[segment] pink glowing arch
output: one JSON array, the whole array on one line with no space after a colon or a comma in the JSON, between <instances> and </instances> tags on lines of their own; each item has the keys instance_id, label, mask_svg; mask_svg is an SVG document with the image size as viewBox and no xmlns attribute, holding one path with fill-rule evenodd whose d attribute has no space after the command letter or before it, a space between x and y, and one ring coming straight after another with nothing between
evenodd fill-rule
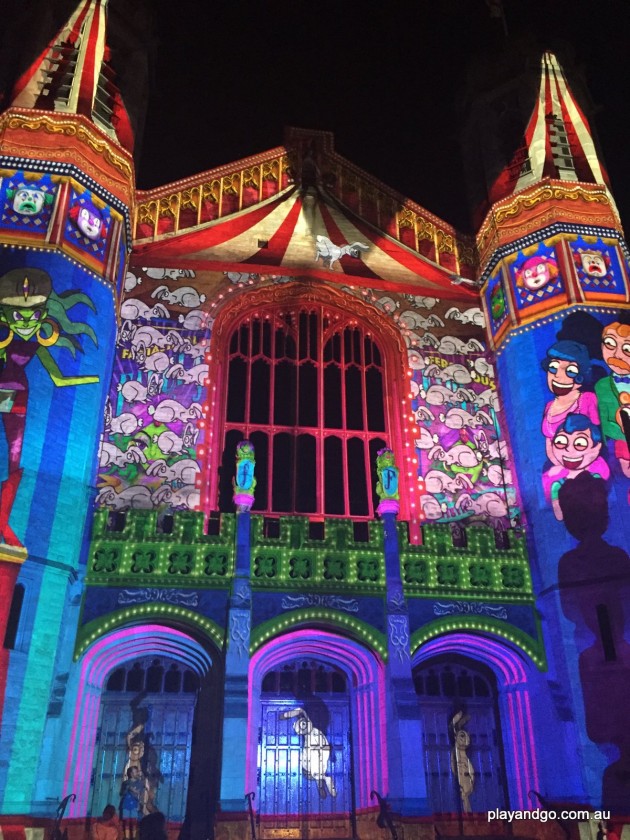
<instances>
[{"instance_id":1,"label":"pink glowing arch","mask_svg":"<svg viewBox=\"0 0 630 840\"><path fill-rule=\"evenodd\" d=\"M72 728L70 746L63 784L64 796L72 792L76 794L76 800L68 806L68 816L82 816L86 814L89 806L90 781L94 759L94 752L102 692L106 678L114 669L130 659L147 655L162 655L170 657L188 666L200 676L205 675L212 666L211 657L201 644L184 632L166 626L150 624L119 629L102 637L91 645L82 657L78 691Z\"/></svg>"},{"instance_id":2,"label":"pink glowing arch","mask_svg":"<svg viewBox=\"0 0 630 840\"><path fill-rule=\"evenodd\" d=\"M510 808L526 810L533 808L528 796L528 791L539 789L539 782L530 696L530 683L535 667L524 659L523 654L510 647L503 640L499 641L487 635L449 633L429 641L415 652L412 663L414 667L436 656L446 654L467 656L476 661L486 664L496 676L499 692L500 717L504 724L503 731L510 799Z\"/></svg>"},{"instance_id":3,"label":"pink glowing arch","mask_svg":"<svg viewBox=\"0 0 630 840\"><path fill-rule=\"evenodd\" d=\"M303 657L310 657L325 661L343 670L348 676L352 685L351 700L353 727L356 732L354 758L357 808L368 807L370 803L370 790L388 790L387 756L382 746L386 743L384 664L376 654L351 639L318 629L300 629L285 634L270 641L252 656L249 672L249 703L246 782L248 790L256 790L257 754L257 735L260 724L261 708L259 701L263 677L269 671L288 661Z\"/></svg>"}]
</instances>

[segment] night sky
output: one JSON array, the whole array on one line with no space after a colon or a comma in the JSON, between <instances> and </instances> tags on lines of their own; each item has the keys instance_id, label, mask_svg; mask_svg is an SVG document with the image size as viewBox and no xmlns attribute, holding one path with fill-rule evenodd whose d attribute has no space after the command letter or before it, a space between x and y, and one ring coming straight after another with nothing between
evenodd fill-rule
<instances>
[{"instance_id":1,"label":"night sky","mask_svg":"<svg viewBox=\"0 0 630 840\"><path fill-rule=\"evenodd\" d=\"M630 3L618 0L503 0L507 38L502 21L491 17L488 4L500 0L361 0L320 0L316 3L290 0L109 0L111 17L132 19L150 54L150 90L144 135L138 162L138 187L148 189L281 145L285 125L333 131L337 152L462 230L470 230L470 211L462 164L462 114L484 86L499 86L522 70L526 59L549 47L557 52L599 138L623 220L630 225L630 157L628 153L630 121ZM76 0L3 0L3 26L0 30L0 93L11 89L11 77L33 60L28 49L40 50L65 21ZM142 85L140 66L123 47L114 57L122 84Z\"/></svg>"},{"instance_id":2,"label":"night sky","mask_svg":"<svg viewBox=\"0 0 630 840\"><path fill-rule=\"evenodd\" d=\"M494 76L497 86L509 70L519 71L525 53L551 47L558 52L578 89L582 78L590 94L584 103L598 134L623 219L630 220L629 112L630 108L630 6L626 0L546 0L505 0L503 5L508 34L506 39L501 21L492 18L485 0L410 0L388 3L268 0L262 2L157 1L152 87L138 176L139 187L149 188L281 145L285 124L333 131L338 152L394 188L461 229L471 228L461 158L461 116L478 74Z\"/></svg>"}]
</instances>

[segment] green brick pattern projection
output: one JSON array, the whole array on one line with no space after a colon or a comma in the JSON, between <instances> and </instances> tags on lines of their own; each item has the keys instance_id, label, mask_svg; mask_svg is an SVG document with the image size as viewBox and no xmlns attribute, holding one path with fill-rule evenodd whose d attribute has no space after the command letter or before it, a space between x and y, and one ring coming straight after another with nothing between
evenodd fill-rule
<instances>
[{"instance_id":1,"label":"green brick pattern projection","mask_svg":"<svg viewBox=\"0 0 630 840\"><path fill-rule=\"evenodd\" d=\"M166 586L212 588L228 586L234 573L235 515L222 514L219 535L204 534L204 518L201 512L182 511L175 514L172 534L164 534L157 531L156 511L129 511L123 528L120 532L107 530L107 510L98 510L95 515L87 578L88 585L117 586ZM288 590L295 589L324 592L385 593L385 574L382 524L378 521L368 522L367 541L355 540L352 520L325 520L323 540L312 538L307 517L280 517L277 537L266 536L263 516L252 516L251 582L254 589ZM496 549L494 530L476 526L467 529L467 547L454 547L448 524L431 524L423 527L423 546L408 543L405 523L398 523L403 585L408 596L448 595L452 597L478 598L531 603L533 599L530 571L524 539L512 531L508 532L509 548Z\"/></svg>"},{"instance_id":2,"label":"green brick pattern projection","mask_svg":"<svg viewBox=\"0 0 630 840\"><path fill-rule=\"evenodd\" d=\"M508 531L509 548L498 549L495 544L495 534L492 529L484 527L471 527L466 530L467 547L454 547L448 524L433 524L423 528L424 545L412 545L407 542L405 523L398 523L401 551L401 572L406 595L426 595L439 594L470 599L478 598L517 602L533 602L532 582L524 537L513 531Z\"/></svg>"},{"instance_id":3,"label":"green brick pattern projection","mask_svg":"<svg viewBox=\"0 0 630 840\"><path fill-rule=\"evenodd\" d=\"M108 510L102 509L95 513L91 547L86 581L89 585L118 586L189 586L197 588L219 588L229 585L234 572L234 548L235 516L222 515L219 535L204 534L204 516L202 512L183 511L175 514L172 534L163 534L157 530L157 513L153 511L129 511L126 516L124 527L121 531L108 530Z\"/></svg>"},{"instance_id":4,"label":"green brick pattern projection","mask_svg":"<svg viewBox=\"0 0 630 840\"><path fill-rule=\"evenodd\" d=\"M355 541L352 521L337 519L324 521L324 539L314 539L309 536L309 520L305 517L279 517L279 537L264 536L264 522L261 516L252 516L252 545L251 580L253 588L300 589L337 592L341 590L368 592L384 592L385 575L382 526L377 522L368 523L369 541Z\"/></svg>"},{"instance_id":5,"label":"green brick pattern projection","mask_svg":"<svg viewBox=\"0 0 630 840\"><path fill-rule=\"evenodd\" d=\"M42 744L41 738L44 731L55 661L50 652L55 650L59 638L68 581L68 572L48 566L43 574L24 681L25 688L21 696L4 797L1 813L28 813L38 770Z\"/></svg>"}]
</instances>

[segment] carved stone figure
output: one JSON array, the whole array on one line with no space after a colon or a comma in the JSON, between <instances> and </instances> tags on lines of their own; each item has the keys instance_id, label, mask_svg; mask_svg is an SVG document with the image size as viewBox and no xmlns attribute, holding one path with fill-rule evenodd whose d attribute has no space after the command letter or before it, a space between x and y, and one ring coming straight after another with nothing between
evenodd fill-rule
<instances>
[{"instance_id":1,"label":"carved stone figure","mask_svg":"<svg viewBox=\"0 0 630 840\"><path fill-rule=\"evenodd\" d=\"M462 801L462 808L465 813L471 812L470 797L474 789L475 771L466 751L471 742L469 733L465 731L464 727L471 718L459 710L450 721L454 737L454 745L451 755L451 769L458 782Z\"/></svg>"}]
</instances>

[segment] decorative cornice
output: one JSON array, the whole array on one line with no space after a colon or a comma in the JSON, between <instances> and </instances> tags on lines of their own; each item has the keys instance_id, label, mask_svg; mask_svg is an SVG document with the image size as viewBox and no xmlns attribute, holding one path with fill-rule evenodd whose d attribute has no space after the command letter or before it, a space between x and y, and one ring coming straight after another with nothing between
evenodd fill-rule
<instances>
[{"instance_id":1,"label":"decorative cornice","mask_svg":"<svg viewBox=\"0 0 630 840\"><path fill-rule=\"evenodd\" d=\"M613 203L606 188L600 185L553 181L548 179L493 205L477 234L477 245L481 266L485 265L492 252L499 244L503 244L506 236L522 235L529 232L527 222L516 230L511 223L523 214L527 214L546 202L562 202L573 203L577 202L592 206L595 212L589 212L587 216L577 214L575 208L568 208L559 212L555 206L553 214L556 218L565 216L583 224L597 224L613 228L624 234ZM532 218L532 226L541 227L540 212ZM607 211L596 220L594 216L598 206Z\"/></svg>"},{"instance_id":2,"label":"decorative cornice","mask_svg":"<svg viewBox=\"0 0 630 840\"><path fill-rule=\"evenodd\" d=\"M43 132L52 136L74 137L87 146L121 174L132 186L134 182L134 170L131 156L110 138L103 134L85 118L77 115L70 118L57 114L39 111L13 109L0 116L0 144L4 139L1 135L7 131L18 131Z\"/></svg>"}]
</instances>

